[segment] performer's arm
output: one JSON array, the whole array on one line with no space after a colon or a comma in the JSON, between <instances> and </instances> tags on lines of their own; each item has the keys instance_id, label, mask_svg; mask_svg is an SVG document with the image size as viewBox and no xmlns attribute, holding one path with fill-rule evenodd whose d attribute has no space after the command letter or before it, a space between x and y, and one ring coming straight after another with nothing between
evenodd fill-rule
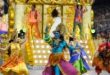
<instances>
[{"instance_id":1,"label":"performer's arm","mask_svg":"<svg viewBox=\"0 0 110 75\"><path fill-rule=\"evenodd\" d=\"M49 30L47 29L49 29L47 25L46 27L44 35L44 38L45 42L46 42L51 45L52 45L52 39L49 34Z\"/></svg>"},{"instance_id":2,"label":"performer's arm","mask_svg":"<svg viewBox=\"0 0 110 75\"><path fill-rule=\"evenodd\" d=\"M0 48L0 50L5 51L9 48L10 44L8 46L4 48Z\"/></svg>"}]
</instances>

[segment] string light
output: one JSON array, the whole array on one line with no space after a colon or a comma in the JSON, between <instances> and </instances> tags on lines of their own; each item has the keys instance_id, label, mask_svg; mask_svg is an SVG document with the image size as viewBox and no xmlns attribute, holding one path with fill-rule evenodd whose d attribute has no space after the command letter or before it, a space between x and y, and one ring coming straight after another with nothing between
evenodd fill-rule
<instances>
[{"instance_id":1,"label":"string light","mask_svg":"<svg viewBox=\"0 0 110 75\"><path fill-rule=\"evenodd\" d=\"M91 59L91 56L88 57Z\"/></svg>"},{"instance_id":2,"label":"string light","mask_svg":"<svg viewBox=\"0 0 110 75\"><path fill-rule=\"evenodd\" d=\"M35 55L32 57L37 58L37 56Z\"/></svg>"},{"instance_id":3,"label":"string light","mask_svg":"<svg viewBox=\"0 0 110 75\"><path fill-rule=\"evenodd\" d=\"M38 49L37 53L41 53L40 49L39 51Z\"/></svg>"},{"instance_id":4,"label":"string light","mask_svg":"<svg viewBox=\"0 0 110 75\"><path fill-rule=\"evenodd\" d=\"M42 44L41 48L45 48L44 44L43 46Z\"/></svg>"},{"instance_id":5,"label":"string light","mask_svg":"<svg viewBox=\"0 0 110 75\"><path fill-rule=\"evenodd\" d=\"M51 53L49 50L48 53Z\"/></svg>"},{"instance_id":6,"label":"string light","mask_svg":"<svg viewBox=\"0 0 110 75\"><path fill-rule=\"evenodd\" d=\"M88 48L88 46L85 47Z\"/></svg>"},{"instance_id":7,"label":"string light","mask_svg":"<svg viewBox=\"0 0 110 75\"><path fill-rule=\"evenodd\" d=\"M41 58L43 56L40 55L37 57Z\"/></svg>"},{"instance_id":8,"label":"string light","mask_svg":"<svg viewBox=\"0 0 110 75\"><path fill-rule=\"evenodd\" d=\"M48 61L46 60L43 62L48 63Z\"/></svg>"},{"instance_id":9,"label":"string light","mask_svg":"<svg viewBox=\"0 0 110 75\"><path fill-rule=\"evenodd\" d=\"M46 55L42 56L45 58L46 58Z\"/></svg>"},{"instance_id":10,"label":"string light","mask_svg":"<svg viewBox=\"0 0 110 75\"><path fill-rule=\"evenodd\" d=\"M90 62L92 65L92 60Z\"/></svg>"},{"instance_id":11,"label":"string light","mask_svg":"<svg viewBox=\"0 0 110 75\"><path fill-rule=\"evenodd\" d=\"M36 48L40 48L39 44L38 46L37 44Z\"/></svg>"},{"instance_id":12,"label":"string light","mask_svg":"<svg viewBox=\"0 0 110 75\"><path fill-rule=\"evenodd\" d=\"M44 51L43 49L42 53L46 53L45 49Z\"/></svg>"},{"instance_id":13,"label":"string light","mask_svg":"<svg viewBox=\"0 0 110 75\"><path fill-rule=\"evenodd\" d=\"M35 60L35 63L39 63L39 61L37 60Z\"/></svg>"},{"instance_id":14,"label":"string light","mask_svg":"<svg viewBox=\"0 0 110 75\"><path fill-rule=\"evenodd\" d=\"M44 40L41 40L41 43L44 43Z\"/></svg>"},{"instance_id":15,"label":"string light","mask_svg":"<svg viewBox=\"0 0 110 75\"><path fill-rule=\"evenodd\" d=\"M49 44L48 46L47 44L46 48L50 48Z\"/></svg>"},{"instance_id":16,"label":"string light","mask_svg":"<svg viewBox=\"0 0 110 75\"><path fill-rule=\"evenodd\" d=\"M39 43L39 40L36 40L36 43Z\"/></svg>"},{"instance_id":17,"label":"string light","mask_svg":"<svg viewBox=\"0 0 110 75\"><path fill-rule=\"evenodd\" d=\"M89 54L90 52L88 49L87 53Z\"/></svg>"},{"instance_id":18,"label":"string light","mask_svg":"<svg viewBox=\"0 0 110 75\"><path fill-rule=\"evenodd\" d=\"M44 61L40 60L40 64L41 63Z\"/></svg>"},{"instance_id":19,"label":"string light","mask_svg":"<svg viewBox=\"0 0 110 75\"><path fill-rule=\"evenodd\" d=\"M37 51L33 50L33 54L37 53L35 52Z\"/></svg>"}]
</instances>

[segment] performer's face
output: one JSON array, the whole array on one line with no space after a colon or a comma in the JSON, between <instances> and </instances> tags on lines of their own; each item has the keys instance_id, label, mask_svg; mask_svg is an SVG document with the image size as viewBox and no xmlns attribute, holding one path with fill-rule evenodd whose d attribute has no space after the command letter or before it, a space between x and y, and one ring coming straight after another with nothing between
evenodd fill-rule
<instances>
[{"instance_id":1,"label":"performer's face","mask_svg":"<svg viewBox=\"0 0 110 75\"><path fill-rule=\"evenodd\" d=\"M32 6L32 10L35 10L35 8L36 7Z\"/></svg>"},{"instance_id":2,"label":"performer's face","mask_svg":"<svg viewBox=\"0 0 110 75\"><path fill-rule=\"evenodd\" d=\"M60 38L60 33L58 32L54 32L55 38L58 39Z\"/></svg>"}]
</instances>

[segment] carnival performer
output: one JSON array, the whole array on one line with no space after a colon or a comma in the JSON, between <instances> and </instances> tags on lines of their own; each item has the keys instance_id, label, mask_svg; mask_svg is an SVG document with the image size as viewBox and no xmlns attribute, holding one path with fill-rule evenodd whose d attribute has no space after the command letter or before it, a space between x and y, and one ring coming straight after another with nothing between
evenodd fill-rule
<instances>
[{"instance_id":1,"label":"carnival performer","mask_svg":"<svg viewBox=\"0 0 110 75\"><path fill-rule=\"evenodd\" d=\"M83 37L83 32L82 34L83 29L82 31L83 27L82 22L83 13L83 9L82 5L76 5L75 10L74 22L73 31L73 36L75 36L76 27L78 26L80 30L80 37Z\"/></svg>"},{"instance_id":2,"label":"carnival performer","mask_svg":"<svg viewBox=\"0 0 110 75\"><path fill-rule=\"evenodd\" d=\"M0 71L5 75L17 75L15 74L19 75L23 75L21 74L28 75L28 70L22 56L21 46L21 42L20 38L19 38L16 36L15 35L13 39L12 37L9 41L9 43L7 47L5 48L0 48L2 50L7 50L8 58L2 65L0 68Z\"/></svg>"},{"instance_id":3,"label":"carnival performer","mask_svg":"<svg viewBox=\"0 0 110 75\"><path fill-rule=\"evenodd\" d=\"M0 34L6 34L8 31L8 26L3 20L4 16L4 12L5 12L3 8L4 8L4 6L0 6Z\"/></svg>"},{"instance_id":4,"label":"carnival performer","mask_svg":"<svg viewBox=\"0 0 110 75\"><path fill-rule=\"evenodd\" d=\"M110 42L108 41L107 41L103 42L103 43L99 45L98 51L97 51L95 56L94 57L93 62L93 66L95 66L95 69L97 73L97 75L101 75L99 74L103 71L101 70L105 70L110 73Z\"/></svg>"},{"instance_id":5,"label":"carnival performer","mask_svg":"<svg viewBox=\"0 0 110 75\"><path fill-rule=\"evenodd\" d=\"M54 36L53 38L50 37L48 33L48 27L46 27L46 30L44 31L46 31L44 40L48 43L49 43L52 48L51 52L52 52L49 57L49 61L47 65L46 66L45 70L43 71L43 75L77 75L77 70L71 65L73 64L71 64L65 60L64 55L65 48L67 47L67 44L65 40L64 39L64 35L61 34L60 31L55 31L53 32Z\"/></svg>"},{"instance_id":6,"label":"carnival performer","mask_svg":"<svg viewBox=\"0 0 110 75\"><path fill-rule=\"evenodd\" d=\"M53 16L54 22L51 27L49 34L51 37L54 37L53 31L55 31L57 27L61 22L61 17L60 17L57 9L56 8L54 9L53 10L51 14L52 18Z\"/></svg>"},{"instance_id":7,"label":"carnival performer","mask_svg":"<svg viewBox=\"0 0 110 75\"><path fill-rule=\"evenodd\" d=\"M39 29L39 24L41 20L41 17L39 12L38 11L37 9L36 11L36 6L33 4L31 8L31 10L28 15L28 16L29 30L28 31L30 36L31 33L31 35L36 37L37 39L40 38L41 38L40 32Z\"/></svg>"},{"instance_id":8,"label":"carnival performer","mask_svg":"<svg viewBox=\"0 0 110 75\"><path fill-rule=\"evenodd\" d=\"M85 58L89 58L88 57L85 51L84 52L84 48L82 48L80 44L79 45L78 41L74 41L75 39L74 40L71 36L69 40L69 46L68 44L69 48L70 56L70 61L68 62L72 63L73 66L78 70L80 74L82 74L86 72L88 71L86 70L90 70L90 68L88 64L85 59ZM74 42L75 44L73 44ZM76 42L77 43L75 43L75 42Z\"/></svg>"}]
</instances>

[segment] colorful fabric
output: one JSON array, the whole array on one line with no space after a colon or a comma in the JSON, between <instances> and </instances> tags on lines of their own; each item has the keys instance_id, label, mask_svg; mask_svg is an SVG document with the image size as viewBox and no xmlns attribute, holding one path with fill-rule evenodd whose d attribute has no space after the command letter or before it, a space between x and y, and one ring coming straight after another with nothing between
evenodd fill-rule
<instances>
[{"instance_id":1,"label":"colorful fabric","mask_svg":"<svg viewBox=\"0 0 110 75\"><path fill-rule=\"evenodd\" d=\"M79 72L84 73L88 71L86 70L90 70L90 68L86 61L84 57L88 57L86 53L83 49L84 48L80 48L80 50L74 50L76 49L72 46L69 46L70 54L70 61L69 62L73 64L73 65ZM78 45L75 47L78 48Z\"/></svg>"},{"instance_id":2,"label":"colorful fabric","mask_svg":"<svg viewBox=\"0 0 110 75\"><path fill-rule=\"evenodd\" d=\"M60 69L60 72L61 72L60 75L74 75L72 74L77 75L78 71L77 73L77 70L72 66L73 65L68 62L62 59L60 61L58 60L60 62L55 65L59 66L55 68L59 69L59 70L56 71L54 70L55 66L50 65L48 68L47 66L43 72L43 75L57 75L57 72L59 72ZM54 58L53 57L53 59L54 59ZM49 64L50 64L50 63L49 62ZM58 74L59 74L59 73L58 73Z\"/></svg>"},{"instance_id":3,"label":"colorful fabric","mask_svg":"<svg viewBox=\"0 0 110 75\"><path fill-rule=\"evenodd\" d=\"M0 31L0 34L7 34L9 32L5 31Z\"/></svg>"},{"instance_id":4,"label":"colorful fabric","mask_svg":"<svg viewBox=\"0 0 110 75\"><path fill-rule=\"evenodd\" d=\"M22 58L15 55L11 57L1 66L1 69L3 73L6 72L12 71L18 73L18 74L22 71L24 71L28 73L28 72L27 68L25 64L22 60L24 60Z\"/></svg>"},{"instance_id":5,"label":"colorful fabric","mask_svg":"<svg viewBox=\"0 0 110 75\"><path fill-rule=\"evenodd\" d=\"M98 51L98 55L95 56L93 60L93 64L91 65L95 66L95 69L98 74L99 74L103 71L101 70L105 70L110 73L110 42L105 42L107 43L101 43L103 44L99 45ZM98 62L98 63L97 64L97 62Z\"/></svg>"},{"instance_id":6,"label":"colorful fabric","mask_svg":"<svg viewBox=\"0 0 110 75\"><path fill-rule=\"evenodd\" d=\"M25 63L24 63L21 53L22 55L20 45L19 43L11 43L10 45L11 53L9 58L1 65L0 69L2 72L3 73L7 73L11 71L16 73L19 74L22 72L23 72L27 75L28 74L28 70Z\"/></svg>"},{"instance_id":7,"label":"colorful fabric","mask_svg":"<svg viewBox=\"0 0 110 75\"><path fill-rule=\"evenodd\" d=\"M61 61L59 60L65 59L64 56L64 54L62 53L58 53L60 54L51 54L49 58L49 60L50 64L54 66L55 65L59 63Z\"/></svg>"}]
</instances>

